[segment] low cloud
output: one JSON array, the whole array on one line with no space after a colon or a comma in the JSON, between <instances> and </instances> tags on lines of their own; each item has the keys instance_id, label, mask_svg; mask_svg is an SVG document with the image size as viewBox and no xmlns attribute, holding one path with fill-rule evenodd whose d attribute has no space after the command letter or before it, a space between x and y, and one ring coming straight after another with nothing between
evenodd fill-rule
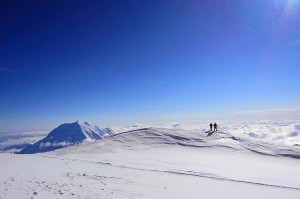
<instances>
[{"instance_id":1,"label":"low cloud","mask_svg":"<svg viewBox=\"0 0 300 199\"><path fill-rule=\"evenodd\" d=\"M172 123L169 128L174 129L180 129L181 127L180 123L174 122L176 123Z\"/></svg>"},{"instance_id":2,"label":"low cloud","mask_svg":"<svg viewBox=\"0 0 300 199\"><path fill-rule=\"evenodd\" d=\"M39 147L39 148L54 147L63 147L71 145L71 143L67 142L63 142L55 143L57 142L53 143L47 142L45 143L41 143Z\"/></svg>"},{"instance_id":3,"label":"low cloud","mask_svg":"<svg viewBox=\"0 0 300 199\"><path fill-rule=\"evenodd\" d=\"M289 109L278 109L260 110L248 111L236 112L235 115L242 118L243 119L259 119L259 120L263 119L272 120L276 119L293 120L299 120L300 118L300 108L291 108Z\"/></svg>"}]
</instances>

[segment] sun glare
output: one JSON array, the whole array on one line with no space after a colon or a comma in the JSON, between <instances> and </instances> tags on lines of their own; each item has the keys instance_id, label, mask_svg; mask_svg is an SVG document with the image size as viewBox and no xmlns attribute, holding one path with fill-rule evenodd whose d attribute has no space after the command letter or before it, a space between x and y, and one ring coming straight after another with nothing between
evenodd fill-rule
<instances>
[{"instance_id":1,"label":"sun glare","mask_svg":"<svg viewBox=\"0 0 300 199\"><path fill-rule=\"evenodd\" d=\"M296 11L296 5L298 4L299 0L288 0L285 5L284 10L284 16L289 18L290 17L294 15Z\"/></svg>"}]
</instances>

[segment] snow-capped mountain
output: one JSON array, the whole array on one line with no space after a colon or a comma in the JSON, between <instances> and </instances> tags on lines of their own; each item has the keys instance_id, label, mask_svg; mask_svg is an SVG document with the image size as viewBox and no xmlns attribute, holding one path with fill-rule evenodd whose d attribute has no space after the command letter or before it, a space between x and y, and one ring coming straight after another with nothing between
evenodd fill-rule
<instances>
[{"instance_id":1,"label":"snow-capped mountain","mask_svg":"<svg viewBox=\"0 0 300 199\"><path fill-rule=\"evenodd\" d=\"M59 126L50 132L47 137L46 137L32 145L29 145L19 152L21 154L29 154L34 153L45 152L54 150L78 143L85 141L89 141L98 140L108 137L115 134L114 131L109 128L100 128L96 125L92 125L86 122L81 122L77 121L73 123L66 123Z\"/></svg>"}]
</instances>

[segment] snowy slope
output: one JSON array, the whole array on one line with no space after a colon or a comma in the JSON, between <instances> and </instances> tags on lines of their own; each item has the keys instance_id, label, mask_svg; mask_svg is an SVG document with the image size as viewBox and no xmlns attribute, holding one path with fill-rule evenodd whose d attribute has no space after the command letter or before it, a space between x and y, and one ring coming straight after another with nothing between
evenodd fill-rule
<instances>
[{"instance_id":1,"label":"snowy slope","mask_svg":"<svg viewBox=\"0 0 300 199\"><path fill-rule=\"evenodd\" d=\"M226 133L229 133L233 135L242 137L249 138L254 141L256 140L260 140L264 142L294 146L295 145L300 145L300 121L246 121L242 122L236 121L218 121L218 129ZM154 127L159 128L180 129L196 131L204 131L209 128L209 122L190 121L181 122L169 122L161 123L139 124L135 124L127 126L116 126L112 128L116 132L124 132L143 128Z\"/></svg>"},{"instance_id":2,"label":"snowy slope","mask_svg":"<svg viewBox=\"0 0 300 199\"><path fill-rule=\"evenodd\" d=\"M253 140L242 135L241 136L233 135L229 132L225 133L220 131L216 132L195 131L189 130L189 131L177 129L153 128L145 128L143 129L135 130L117 134L112 136L100 144L105 144L109 146L114 146L114 148L135 148L144 149L155 147L163 147L175 145L176 146L182 146L200 148L224 148L236 151L243 151L274 156L290 157L300 159L300 147L281 145L263 142L259 140ZM84 150L85 145L81 145L81 150ZM73 152L67 149L69 154ZM96 146L99 143L95 143ZM88 145L90 148L92 145ZM109 147L103 150L109 149ZM61 150L60 153L65 150Z\"/></svg>"},{"instance_id":3,"label":"snowy slope","mask_svg":"<svg viewBox=\"0 0 300 199\"><path fill-rule=\"evenodd\" d=\"M48 136L32 145L29 145L19 152L21 154L27 154L43 152L51 151L57 149L85 141L89 141L98 140L114 135L114 133L111 129L107 128L102 129L95 125L91 125L86 122L82 123L78 121L76 122L63 124L51 131Z\"/></svg>"},{"instance_id":4,"label":"snowy slope","mask_svg":"<svg viewBox=\"0 0 300 199\"><path fill-rule=\"evenodd\" d=\"M2 173L0 177L0 198L123 198L170 198L174 199L189 198L193 199L204 198L252 198L285 198L294 199L299 198L300 190L299 182L300 176L300 163L299 156L300 152L298 147L274 145L262 142L257 142L223 132L213 133L202 131L190 131L155 128L147 128L114 135L108 138L92 142L86 142L46 153L29 155L0 154L0 169Z\"/></svg>"}]
</instances>

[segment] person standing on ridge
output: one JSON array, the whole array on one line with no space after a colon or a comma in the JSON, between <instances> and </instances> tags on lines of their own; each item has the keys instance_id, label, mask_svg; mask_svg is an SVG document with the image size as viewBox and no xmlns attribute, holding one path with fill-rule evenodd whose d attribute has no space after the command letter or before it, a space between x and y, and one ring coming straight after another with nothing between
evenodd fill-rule
<instances>
[{"instance_id":1,"label":"person standing on ridge","mask_svg":"<svg viewBox=\"0 0 300 199\"><path fill-rule=\"evenodd\" d=\"M215 121L214 126L214 131L217 131L217 123Z\"/></svg>"},{"instance_id":2,"label":"person standing on ridge","mask_svg":"<svg viewBox=\"0 0 300 199\"><path fill-rule=\"evenodd\" d=\"M213 124L211 122L210 124L210 131L212 131L212 128Z\"/></svg>"}]
</instances>

